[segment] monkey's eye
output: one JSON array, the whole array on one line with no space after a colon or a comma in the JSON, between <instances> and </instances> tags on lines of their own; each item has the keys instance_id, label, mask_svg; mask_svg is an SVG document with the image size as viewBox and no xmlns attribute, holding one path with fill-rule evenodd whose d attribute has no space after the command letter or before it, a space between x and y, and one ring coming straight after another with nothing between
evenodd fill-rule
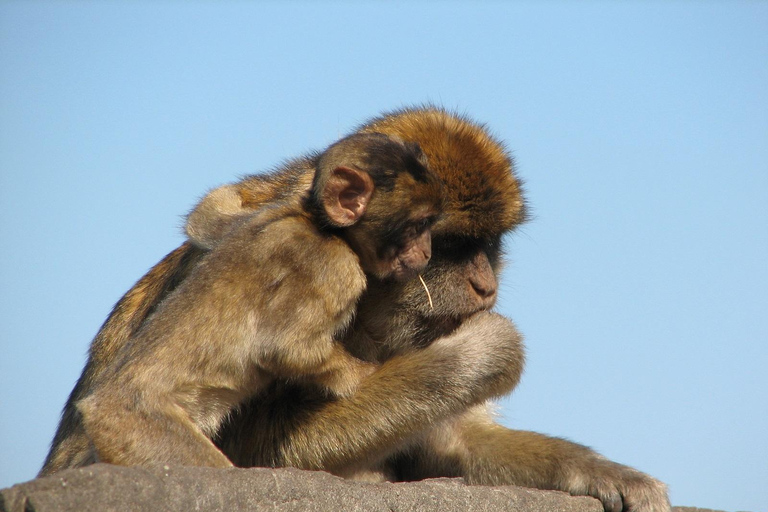
<instances>
[{"instance_id":1,"label":"monkey's eye","mask_svg":"<svg viewBox=\"0 0 768 512\"><path fill-rule=\"evenodd\" d=\"M420 234L431 227L436 221L437 217L433 215L431 215L421 219L414 224L414 228L416 232Z\"/></svg>"},{"instance_id":2,"label":"monkey's eye","mask_svg":"<svg viewBox=\"0 0 768 512\"><path fill-rule=\"evenodd\" d=\"M402 249L407 245L420 236L432 226L437 221L437 216L434 215L430 215L425 217L417 219L409 220L403 223L400 230L394 230L392 234L395 240L391 245L400 249ZM387 237L391 240L393 237Z\"/></svg>"}]
</instances>

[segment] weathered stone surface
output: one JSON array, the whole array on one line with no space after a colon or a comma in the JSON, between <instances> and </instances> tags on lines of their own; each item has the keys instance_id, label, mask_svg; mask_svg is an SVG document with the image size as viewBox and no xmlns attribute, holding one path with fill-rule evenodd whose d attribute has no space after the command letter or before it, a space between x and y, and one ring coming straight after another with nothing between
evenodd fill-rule
<instances>
[{"instance_id":1,"label":"weathered stone surface","mask_svg":"<svg viewBox=\"0 0 768 512\"><path fill-rule=\"evenodd\" d=\"M0 491L0 509L9 512L42 512L169 511L303 511L420 511L462 512L512 510L579 512L599 512L603 509L598 501L588 497L574 497L555 491L539 491L511 486L499 487L467 486L457 479L438 479L415 483L371 484L347 481L322 472L309 472L292 469L232 469L224 470L184 467L143 469L119 467L100 464L86 468L64 471L54 476L38 479Z\"/></svg>"},{"instance_id":2,"label":"weathered stone surface","mask_svg":"<svg viewBox=\"0 0 768 512\"><path fill-rule=\"evenodd\" d=\"M602 512L602 506L597 500L587 497L573 497L561 492L536 490L511 486L494 487L468 486L458 479L439 479L410 483L388 483L374 484L349 481L321 472L311 472L292 469L221 469L181 467L130 468L99 464L85 468L63 471L54 476L39 479L0 490L0 512L102 512L117 511L148 512L195 511L218 512L259 511L266 510L280 512L326 511L469 512L509 510L531 512ZM705 509L677 507L674 512L704 512Z\"/></svg>"},{"instance_id":3,"label":"weathered stone surface","mask_svg":"<svg viewBox=\"0 0 768 512\"><path fill-rule=\"evenodd\" d=\"M724 512L718 510L702 508L690 507L673 507L673 512Z\"/></svg>"}]
</instances>

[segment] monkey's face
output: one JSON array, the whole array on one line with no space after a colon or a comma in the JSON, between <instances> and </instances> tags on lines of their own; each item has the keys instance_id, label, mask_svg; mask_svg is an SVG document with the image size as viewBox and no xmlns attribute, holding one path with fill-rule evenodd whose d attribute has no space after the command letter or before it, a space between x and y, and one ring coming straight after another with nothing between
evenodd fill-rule
<instances>
[{"instance_id":1,"label":"monkey's face","mask_svg":"<svg viewBox=\"0 0 768 512\"><path fill-rule=\"evenodd\" d=\"M390 353L406 351L416 346L427 345L437 338L451 332L467 318L480 311L491 309L495 304L497 296L497 280L501 259L500 236L489 241L449 235L439 221L433 233L432 256L430 263L421 275L423 282L418 279L403 282L370 280L368 288L359 305L357 320L357 325L373 335L382 346L387 347Z\"/></svg>"},{"instance_id":2,"label":"monkey's face","mask_svg":"<svg viewBox=\"0 0 768 512\"><path fill-rule=\"evenodd\" d=\"M497 280L501 265L501 236L488 239L455 236L436 231L433 243L433 254L432 267L423 275L427 286L434 289L432 296L437 314L463 319L479 311L491 309L495 304L497 297Z\"/></svg>"},{"instance_id":3,"label":"monkey's face","mask_svg":"<svg viewBox=\"0 0 768 512\"><path fill-rule=\"evenodd\" d=\"M426 268L432 254L431 241L431 227L436 217L432 209L424 207L418 215L408 217L397 222L387 216L372 215L354 226L347 229L346 239L360 259L361 266L370 277L382 281L393 280L399 282L412 280Z\"/></svg>"},{"instance_id":4,"label":"monkey's face","mask_svg":"<svg viewBox=\"0 0 768 512\"><path fill-rule=\"evenodd\" d=\"M419 234L408 236L401 244L385 246L380 249L375 256L371 256L371 261L365 266L370 275L380 280L391 279L402 282L416 278L426 267L431 257L431 236L428 229Z\"/></svg>"},{"instance_id":5,"label":"monkey's face","mask_svg":"<svg viewBox=\"0 0 768 512\"><path fill-rule=\"evenodd\" d=\"M429 229L425 227L414 226L407 230L400 245L386 249L384 262L393 279L400 281L406 281L414 278L425 269L431 257L431 234Z\"/></svg>"}]
</instances>

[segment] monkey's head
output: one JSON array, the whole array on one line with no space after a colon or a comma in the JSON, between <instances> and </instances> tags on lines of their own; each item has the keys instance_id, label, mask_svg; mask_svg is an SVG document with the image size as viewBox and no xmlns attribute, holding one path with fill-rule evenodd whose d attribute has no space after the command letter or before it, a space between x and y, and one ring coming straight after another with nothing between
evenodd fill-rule
<instances>
[{"instance_id":1,"label":"monkey's head","mask_svg":"<svg viewBox=\"0 0 768 512\"><path fill-rule=\"evenodd\" d=\"M497 296L497 285L502 256L502 236L513 230L526 219L526 210L520 182L515 175L512 159L502 144L491 136L484 127L465 118L434 107L400 110L382 116L361 127L359 133L379 132L417 143L429 160L430 168L444 183L446 198L442 215L432 229L432 261L423 276L432 298L431 305L424 288L418 281L401 284L369 285L369 291L360 310L371 308L367 314L375 316L375 310L382 310L381 318L400 314L399 321L423 327L421 331L433 333L443 326L450 328L476 312L494 307Z\"/></svg>"},{"instance_id":2,"label":"monkey's head","mask_svg":"<svg viewBox=\"0 0 768 512\"><path fill-rule=\"evenodd\" d=\"M323 224L339 233L356 253L365 272L378 280L408 281L426 268L431 256L431 228L442 210L444 195L442 183L429 169L425 156L417 144L378 133L351 135L334 144L318 156L315 175L309 199L309 207Z\"/></svg>"},{"instance_id":3,"label":"monkey's head","mask_svg":"<svg viewBox=\"0 0 768 512\"><path fill-rule=\"evenodd\" d=\"M432 301L418 280L399 282L389 279L369 282L366 294L360 303L357 317L366 331L373 333L400 333L400 340L376 340L386 345L407 347L414 338L423 337L427 341L460 324L462 320L479 311L492 308L496 301L498 276L502 258L502 237L526 220L526 211L521 184L515 175L512 159L502 144L489 134L485 127L466 118L435 107L428 106L402 110L383 115L360 127L356 134L386 134L392 140L418 145L429 162L429 168L444 184L443 213L431 229L432 258L422 276L430 292ZM288 190L291 197L307 197L311 175L317 180L316 161L310 159L291 167L290 173L276 173L277 179L254 175L238 185L232 209L251 211L278 196L276 190ZM212 193L195 210L205 212L209 226L221 220L226 223L229 210L211 199ZM386 190L391 180L386 180L377 190ZM198 232L215 231L205 224ZM208 202L216 203L210 208L205 208ZM365 162L360 160L360 169L365 168ZM373 214L372 204L367 210Z\"/></svg>"}]
</instances>

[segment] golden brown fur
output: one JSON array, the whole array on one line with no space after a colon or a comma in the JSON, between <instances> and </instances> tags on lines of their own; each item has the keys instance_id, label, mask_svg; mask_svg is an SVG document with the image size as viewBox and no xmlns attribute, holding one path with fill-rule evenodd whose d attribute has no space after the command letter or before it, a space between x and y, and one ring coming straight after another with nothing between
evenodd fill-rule
<instances>
[{"instance_id":1,"label":"golden brown fur","mask_svg":"<svg viewBox=\"0 0 768 512\"><path fill-rule=\"evenodd\" d=\"M95 462L89 440L85 434L83 427L81 415L74 405L91 390L94 379L102 373L116 354L136 332L161 301L180 284L206 253L188 242L186 242L170 253L157 264L130 289L117 303L92 342L85 368L69 397L66 404L49 453L40 472L40 477L66 468L79 467Z\"/></svg>"},{"instance_id":2,"label":"golden brown fur","mask_svg":"<svg viewBox=\"0 0 768 512\"><path fill-rule=\"evenodd\" d=\"M348 349L360 357L380 362L382 367L362 381L356 392L348 398L330 399L313 387L277 381L233 416L216 439L220 447L236 465L293 466L328 470L347 475L356 467L381 466L383 475L393 479L414 479L442 476L463 476L470 484L515 484L595 496L604 503L606 510L668 511L665 486L651 477L605 459L581 445L531 432L509 430L493 422L484 401L508 392L516 385L523 367L522 339L508 320L488 311L495 303L501 252L501 236L525 220L525 209L520 187L505 149L482 126L437 108L427 107L390 113L361 126L360 131L379 131L420 143L433 169L446 183L449 196L444 218L434 226L432 263L424 276L435 303L431 309L420 284L371 283L359 306L355 322L343 341ZM189 221L203 231L189 230L194 244L216 246L220 229L242 209L257 208L277 197L299 198L307 189L306 170L296 165L297 174L286 177L251 177L229 187L231 194L205 201ZM57 440L79 436L76 416L68 415L69 401ZM196 262L191 258L176 267L163 265L158 274L182 277ZM142 310L138 308L134 316L117 320L143 322ZM163 300L162 293L146 297L152 307ZM229 212L217 221L210 220L218 209ZM68 450L55 441L52 454ZM46 465L44 473L63 467ZM195 236L206 233L206 244ZM188 247L183 250L192 255L196 250Z\"/></svg>"},{"instance_id":3,"label":"golden brown fur","mask_svg":"<svg viewBox=\"0 0 768 512\"><path fill-rule=\"evenodd\" d=\"M352 356L335 338L348 327L367 281L364 272L404 280L424 269L430 257L429 219L435 217L442 202L442 184L425 168L419 149L381 134L358 134L340 141L318 156L312 192L301 204L274 204L238 221L177 288L167 296L141 327L90 382L90 392L75 404L98 461L129 465L156 463L226 467L232 464L209 440L218 433L222 421L245 400L257 394L276 379L313 383L334 396L349 396L363 377L376 367Z\"/></svg>"}]
</instances>

